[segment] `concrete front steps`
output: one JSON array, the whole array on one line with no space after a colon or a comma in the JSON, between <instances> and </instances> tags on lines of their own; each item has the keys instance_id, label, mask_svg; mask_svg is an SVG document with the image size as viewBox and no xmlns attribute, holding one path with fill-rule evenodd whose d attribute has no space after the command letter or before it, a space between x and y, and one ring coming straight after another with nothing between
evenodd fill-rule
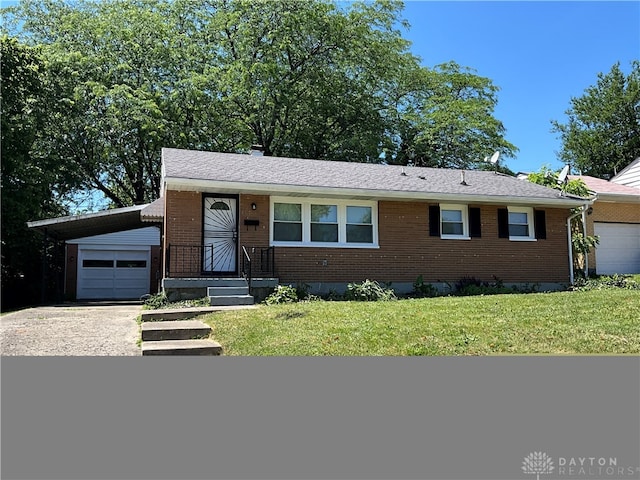
<instances>
[{"instance_id":1,"label":"concrete front steps","mask_svg":"<svg viewBox=\"0 0 640 480\"><path fill-rule=\"evenodd\" d=\"M250 305L254 305L254 297L250 295L248 283L244 278L216 278L210 280L207 290L207 295L209 298L211 306L229 306Z\"/></svg>"},{"instance_id":2,"label":"concrete front steps","mask_svg":"<svg viewBox=\"0 0 640 480\"><path fill-rule=\"evenodd\" d=\"M143 342L142 347L142 356L168 356L166 355L181 356L218 356L222 354L222 347L216 342L209 340L204 340L191 339L187 340L170 340Z\"/></svg>"},{"instance_id":3,"label":"concrete front steps","mask_svg":"<svg viewBox=\"0 0 640 480\"><path fill-rule=\"evenodd\" d=\"M222 347L216 342L207 338L210 334L211 328L203 322L196 320L174 320L161 321L142 322L141 329L142 344L141 348L143 356L156 355L222 355Z\"/></svg>"},{"instance_id":4,"label":"concrete front steps","mask_svg":"<svg viewBox=\"0 0 640 480\"><path fill-rule=\"evenodd\" d=\"M211 331L210 327L202 322L197 320L180 320L178 321L166 321L146 322L142 324L141 334L143 342L148 341L179 340L183 340L204 338L208 337Z\"/></svg>"}]
</instances>

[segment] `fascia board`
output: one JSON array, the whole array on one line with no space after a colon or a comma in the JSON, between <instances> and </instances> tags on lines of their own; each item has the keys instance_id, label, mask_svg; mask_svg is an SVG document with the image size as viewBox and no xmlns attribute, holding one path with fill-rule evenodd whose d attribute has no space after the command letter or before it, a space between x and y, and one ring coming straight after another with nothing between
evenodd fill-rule
<instances>
[{"instance_id":1,"label":"fascia board","mask_svg":"<svg viewBox=\"0 0 640 480\"><path fill-rule=\"evenodd\" d=\"M27 221L27 227L32 228L43 227L65 223L90 219L118 215L142 210L147 204L143 205L139 205L114 209L91 213L47 219L32 221Z\"/></svg>"},{"instance_id":2,"label":"fascia board","mask_svg":"<svg viewBox=\"0 0 640 480\"><path fill-rule=\"evenodd\" d=\"M385 200L385 199L402 200L421 200L472 203L497 204L509 204L558 207L575 207L593 203L593 199L569 199L560 195L556 198L485 195L470 195L435 193L415 191L399 191L333 188L278 184L265 184L242 182L232 182L168 177L164 178L167 189L172 189L188 191L201 191L225 193L240 193L269 195L273 194L298 196L323 196Z\"/></svg>"}]
</instances>

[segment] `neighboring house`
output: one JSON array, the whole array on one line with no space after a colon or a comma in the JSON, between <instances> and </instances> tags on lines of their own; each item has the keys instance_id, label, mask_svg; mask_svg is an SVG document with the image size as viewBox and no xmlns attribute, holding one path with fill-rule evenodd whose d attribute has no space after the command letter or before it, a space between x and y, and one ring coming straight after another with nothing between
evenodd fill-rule
<instances>
[{"instance_id":1,"label":"neighboring house","mask_svg":"<svg viewBox=\"0 0 640 480\"><path fill-rule=\"evenodd\" d=\"M162 269L161 265L160 226L162 222L162 202L155 202L151 204L113 209L101 212L28 222L29 227L41 232L44 236L44 241L64 246L64 275L62 291L65 299L76 300L117 299L137 299L146 294L158 292Z\"/></svg>"},{"instance_id":2,"label":"neighboring house","mask_svg":"<svg viewBox=\"0 0 640 480\"><path fill-rule=\"evenodd\" d=\"M617 183L623 185L638 188L640 188L640 156L632 162L619 173L612 178L611 177L611 182Z\"/></svg>"},{"instance_id":3,"label":"neighboring house","mask_svg":"<svg viewBox=\"0 0 640 480\"><path fill-rule=\"evenodd\" d=\"M590 272L603 275L618 274L635 274L640 273L640 188L635 188L616 182L616 177L610 181L588 176L570 176L571 179L581 179L589 189L597 194L597 198L586 218L587 235L595 235L599 237L599 245L588 255L588 268ZM640 162L636 161L620 173L621 178L634 180L631 174L635 171L640 180Z\"/></svg>"},{"instance_id":4,"label":"neighboring house","mask_svg":"<svg viewBox=\"0 0 640 480\"><path fill-rule=\"evenodd\" d=\"M500 280L508 284L537 284L542 288L560 288L572 280L567 222L572 208L589 206L589 200L568 197L555 190L494 172L438 169L272 157L171 149L162 149L162 202L164 206L164 289L177 280L205 286L207 278L241 275L251 259L252 276L273 277L285 284L305 284L318 293L343 290L347 283L371 279L390 283L399 291L410 291L418 276L443 288L467 276L486 281Z\"/></svg>"}]
</instances>

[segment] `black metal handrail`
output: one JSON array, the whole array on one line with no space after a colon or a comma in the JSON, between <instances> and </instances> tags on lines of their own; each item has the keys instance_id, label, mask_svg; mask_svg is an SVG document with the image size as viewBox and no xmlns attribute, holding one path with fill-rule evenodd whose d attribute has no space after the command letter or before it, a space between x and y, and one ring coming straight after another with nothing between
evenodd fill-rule
<instances>
[{"instance_id":1,"label":"black metal handrail","mask_svg":"<svg viewBox=\"0 0 640 480\"><path fill-rule=\"evenodd\" d=\"M242 265L241 272L243 277L244 277L248 284L249 289L251 289L252 275L252 263L251 258L249 254L244 246L242 246L242 250L243 254L242 259Z\"/></svg>"},{"instance_id":2,"label":"black metal handrail","mask_svg":"<svg viewBox=\"0 0 640 480\"><path fill-rule=\"evenodd\" d=\"M186 277L191 276L200 277L214 274L215 259L214 245L189 245L169 244L166 249L165 277ZM269 275L275 278L275 252L274 247L248 247L242 246L241 251L239 272L250 284L253 277L263 275Z\"/></svg>"},{"instance_id":3,"label":"black metal handrail","mask_svg":"<svg viewBox=\"0 0 640 480\"><path fill-rule=\"evenodd\" d=\"M273 246L261 249L261 260L260 265L262 273L270 273L271 277L275 277L275 251Z\"/></svg>"},{"instance_id":4,"label":"black metal handrail","mask_svg":"<svg viewBox=\"0 0 640 480\"><path fill-rule=\"evenodd\" d=\"M213 260L214 258L213 245L177 245L171 244L167 246L165 271L167 277L191 275L196 276L201 276L207 272L213 271Z\"/></svg>"}]
</instances>

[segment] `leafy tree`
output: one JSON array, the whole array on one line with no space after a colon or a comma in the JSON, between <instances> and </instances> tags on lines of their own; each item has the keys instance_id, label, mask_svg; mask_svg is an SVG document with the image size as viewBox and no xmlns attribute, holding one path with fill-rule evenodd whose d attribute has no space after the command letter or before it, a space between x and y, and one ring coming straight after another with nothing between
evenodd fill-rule
<instances>
[{"instance_id":1,"label":"leafy tree","mask_svg":"<svg viewBox=\"0 0 640 480\"><path fill-rule=\"evenodd\" d=\"M274 2L238 0L231 2L212 2L216 9L207 12L205 27L209 42L215 43L219 50L217 83L211 87L219 91L229 110L252 136L250 140L262 145L266 155L291 156L358 161L379 161L380 143L388 128L384 113L387 109L386 88L392 81L400 65L416 65L416 59L408 53L408 44L394 28L401 6L399 2L354 3L344 11L331 1L302 2L295 0ZM201 2L194 7L200 11L206 11Z\"/></svg>"},{"instance_id":2,"label":"leafy tree","mask_svg":"<svg viewBox=\"0 0 640 480\"><path fill-rule=\"evenodd\" d=\"M116 207L146 202L159 196L160 151L163 146L231 152L247 151L253 143L261 144L268 155L373 162L408 163L445 167L477 168L479 160L495 149L512 156L517 149L504 139L504 126L492 116L498 93L491 81L453 63L430 69L421 66L398 29L403 3L394 0L340 4L332 0L297 1L199 0L115 0L111 2L80 0L71 4L60 0L24 0L12 12L24 40L40 45L47 65L45 83L57 94L49 107L49 120L39 132L32 151L67 167L86 190L98 190Z\"/></svg>"},{"instance_id":3,"label":"leafy tree","mask_svg":"<svg viewBox=\"0 0 640 480\"><path fill-rule=\"evenodd\" d=\"M449 168L485 168L483 161L487 154L498 150L503 156L514 156L517 148L504 139L505 127L493 115L497 100L498 88L487 78L479 76L470 69L462 67L453 61L431 69L423 68L413 74L405 91L401 90L398 100L398 118L397 133L392 146L391 162L405 165L411 163L418 166Z\"/></svg>"},{"instance_id":4,"label":"leafy tree","mask_svg":"<svg viewBox=\"0 0 640 480\"><path fill-rule=\"evenodd\" d=\"M561 159L586 175L602 178L611 178L640 155L640 61L633 61L629 75L625 76L620 68L620 64L616 63L607 74L600 73L596 84L586 89L583 97L571 98L571 106L566 112L569 120L564 124L553 120L553 131L559 133L562 142Z\"/></svg>"},{"instance_id":5,"label":"leafy tree","mask_svg":"<svg viewBox=\"0 0 640 480\"><path fill-rule=\"evenodd\" d=\"M52 160L34 157L31 150L37 136L47 122L46 107L49 97L42 79L44 64L37 49L21 44L15 39L4 36L0 39L2 60L1 67L1 148L2 152L1 173L2 200L1 205L2 243L2 293L3 309L40 298L39 283L42 260L41 239L28 230L26 222L33 219L59 215L65 213L56 200L56 196L64 194L69 185L68 172Z\"/></svg>"},{"instance_id":6,"label":"leafy tree","mask_svg":"<svg viewBox=\"0 0 640 480\"><path fill-rule=\"evenodd\" d=\"M170 2L150 0L128 1L119 0L112 2L80 2L70 5L65 2L24 1L16 12L24 21L23 29L30 41L42 43L48 66L48 81L59 94L49 112L52 119L39 137L36 148L43 155L74 167L84 188L98 190L117 207L155 200L159 194L160 150L163 146L228 150L235 147L234 136L224 129L225 122L221 122L216 90L207 90L203 75L210 61L205 52L195 48L189 35L194 27L182 18Z\"/></svg>"}]
</instances>

